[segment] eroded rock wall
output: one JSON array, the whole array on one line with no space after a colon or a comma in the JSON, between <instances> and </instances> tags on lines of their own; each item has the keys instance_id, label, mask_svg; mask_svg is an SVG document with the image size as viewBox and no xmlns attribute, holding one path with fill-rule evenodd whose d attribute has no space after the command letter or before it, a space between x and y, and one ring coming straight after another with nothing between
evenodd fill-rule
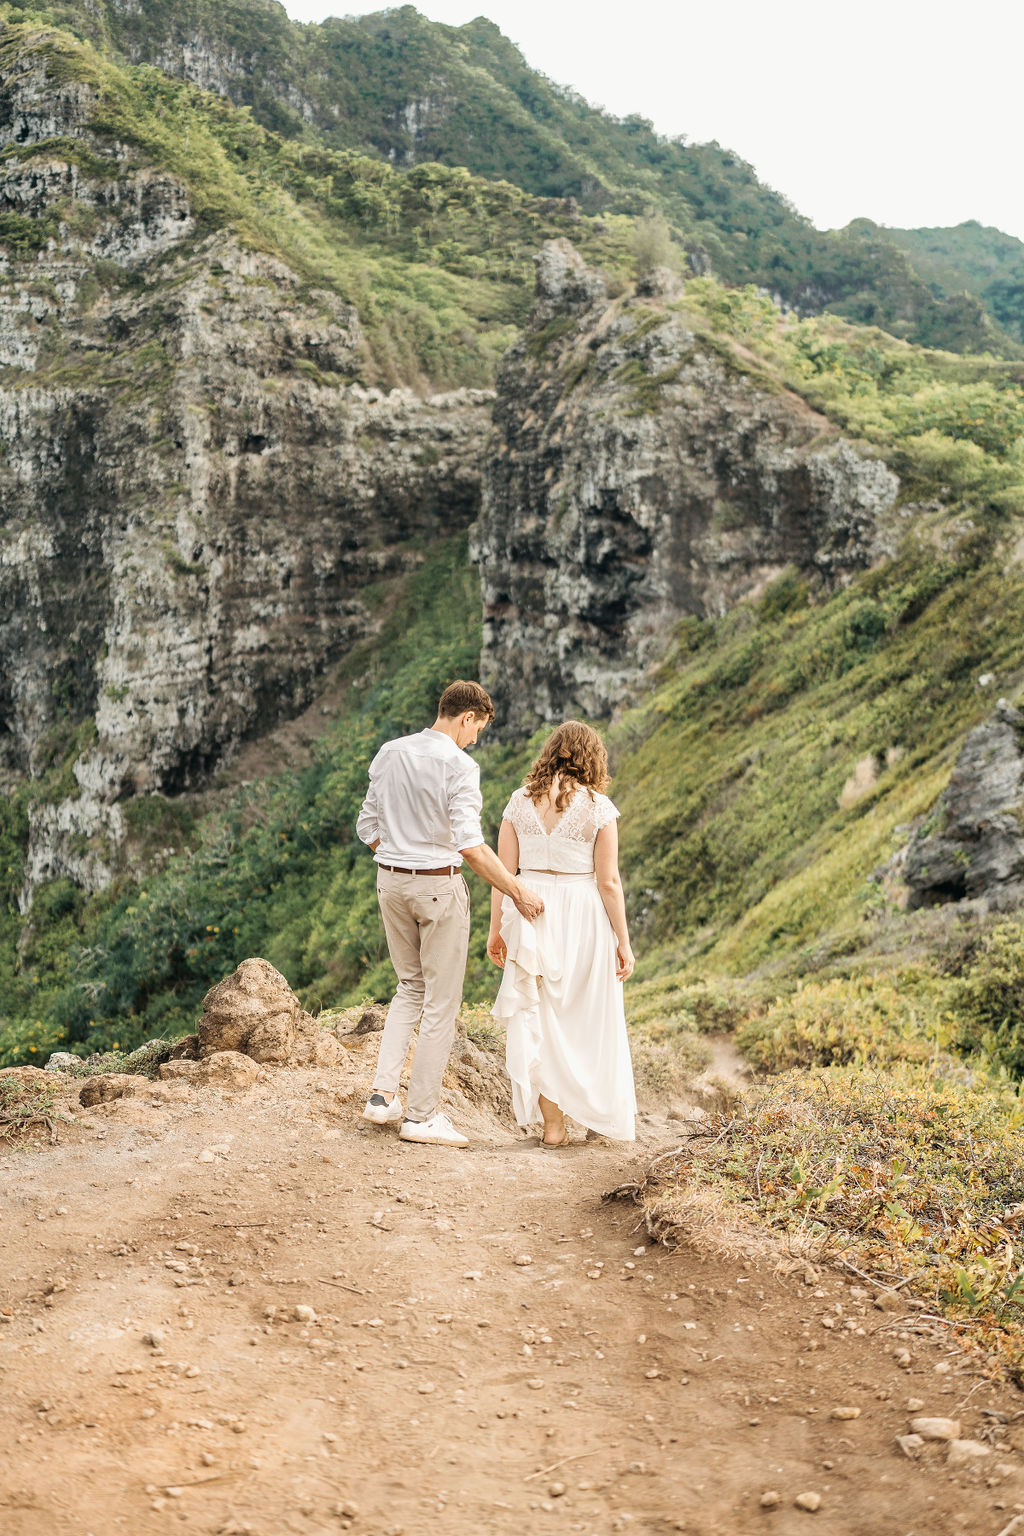
<instances>
[{"instance_id":1,"label":"eroded rock wall","mask_svg":"<svg viewBox=\"0 0 1024 1536\"><path fill-rule=\"evenodd\" d=\"M831 586L885 554L899 482L884 464L859 453L795 396L774 392L698 337L668 273L652 278L645 293L614 299L566 241L547 244L538 259L537 297L530 326L502 363L494 412L495 438L485 469L482 513L474 536L485 600L484 680L498 698L504 730L521 731L571 713L605 717L638 682L681 616L719 614L793 565Z\"/></svg>"},{"instance_id":2,"label":"eroded rock wall","mask_svg":"<svg viewBox=\"0 0 1024 1536\"><path fill-rule=\"evenodd\" d=\"M247 249L228 234L202 235L182 183L134 164L125 148L89 136L89 90L52 82L42 61L0 79L0 149L17 149L0 179L0 213L17 213L43 234L31 261L11 252L0 264L0 783L43 772L77 725L93 738L74 765L71 790L34 810L26 898L37 881L60 874L96 889L110 878L127 796L152 790L172 794L197 786L238 742L303 709L322 672L377 623L366 587L415 566L431 539L467 526L476 515L491 396L478 390L429 397L365 387L367 357L359 316L338 294L312 288L278 261Z\"/></svg>"}]
</instances>

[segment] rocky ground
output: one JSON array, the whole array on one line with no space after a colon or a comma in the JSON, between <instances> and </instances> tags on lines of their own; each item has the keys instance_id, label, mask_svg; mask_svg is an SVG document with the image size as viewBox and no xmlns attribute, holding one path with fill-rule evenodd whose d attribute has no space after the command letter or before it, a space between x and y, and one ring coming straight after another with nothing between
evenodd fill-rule
<instances>
[{"instance_id":1,"label":"rocky ground","mask_svg":"<svg viewBox=\"0 0 1024 1536\"><path fill-rule=\"evenodd\" d=\"M601 1200L685 1129L652 1110L636 1148L591 1141L548 1155L503 1120L499 1095L474 1092L472 1063L452 1075L447 1107L473 1137L467 1152L416 1147L359 1119L380 1034L352 1034L337 1065L138 1080L135 1095L76 1109L48 1136L2 1144L3 1268L0 1278L0 1524L6 1536L146 1536L169 1532L390 1536L680 1531L707 1536L820 1529L851 1536L1024 1532L1024 1419L1019 1392L987 1383L964 1356L909 1333L900 1311L878 1310L866 1286L776 1251L747 1258L651 1247L633 1205ZM65 1079L64 1100L77 1106L79 1083Z\"/></svg>"}]
</instances>

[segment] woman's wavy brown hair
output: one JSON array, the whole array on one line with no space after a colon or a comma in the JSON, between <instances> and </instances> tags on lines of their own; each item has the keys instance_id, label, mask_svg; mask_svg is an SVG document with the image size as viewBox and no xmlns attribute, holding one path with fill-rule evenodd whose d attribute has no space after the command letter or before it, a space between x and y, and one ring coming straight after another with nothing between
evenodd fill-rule
<instances>
[{"instance_id":1,"label":"woman's wavy brown hair","mask_svg":"<svg viewBox=\"0 0 1024 1536\"><path fill-rule=\"evenodd\" d=\"M559 782L554 808L560 813L566 809L578 786L586 788L591 797L605 790L609 781L607 750L599 734L583 722L571 720L562 723L552 731L527 775L524 784L527 797L534 801L546 794L557 776Z\"/></svg>"}]
</instances>

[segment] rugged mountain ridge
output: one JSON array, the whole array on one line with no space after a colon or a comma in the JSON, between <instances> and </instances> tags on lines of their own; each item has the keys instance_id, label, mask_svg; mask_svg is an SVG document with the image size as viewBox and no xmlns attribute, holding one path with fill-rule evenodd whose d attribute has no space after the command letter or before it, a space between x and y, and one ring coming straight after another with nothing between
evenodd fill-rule
<instances>
[{"instance_id":1,"label":"rugged mountain ridge","mask_svg":"<svg viewBox=\"0 0 1024 1536\"><path fill-rule=\"evenodd\" d=\"M931 346L1021 354L1013 325L1008 334L975 294L930 285L896 244L866 222L841 232L819 232L780 195L760 182L753 167L717 143L698 145L659 136L639 113L617 120L531 69L517 48L483 15L459 28L431 22L409 5L367 16L332 18L315 27L292 23L276 0L92 0L85 6L53 0L44 13L118 57L151 65L250 109L257 121L284 138L368 152L400 166L438 162L509 182L539 197L572 198L585 212L643 215L653 208L663 211L697 272L710 270L729 283L753 282L810 314L828 308Z\"/></svg>"},{"instance_id":2,"label":"rugged mountain ridge","mask_svg":"<svg viewBox=\"0 0 1024 1536\"><path fill-rule=\"evenodd\" d=\"M671 272L654 273L635 295L617 299L565 240L547 244L538 258L537 298L530 325L502 362L495 405L495 440L485 468L483 502L472 546L481 570L484 604L483 676L502 704L501 719L514 734L574 711L604 717L633 692L668 644L680 617L713 617L756 595L791 566L826 591L894 550L898 478L882 461L859 452L804 402L739 369L695 333Z\"/></svg>"}]
</instances>

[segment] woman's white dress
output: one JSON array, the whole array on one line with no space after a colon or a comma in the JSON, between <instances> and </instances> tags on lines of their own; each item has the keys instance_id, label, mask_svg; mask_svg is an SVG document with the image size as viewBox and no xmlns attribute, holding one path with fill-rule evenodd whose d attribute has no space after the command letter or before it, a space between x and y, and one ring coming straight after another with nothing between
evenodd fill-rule
<instances>
[{"instance_id":1,"label":"woman's white dress","mask_svg":"<svg viewBox=\"0 0 1024 1536\"><path fill-rule=\"evenodd\" d=\"M521 788L512 796L503 814L518 835L520 877L545 900L545 911L532 923L521 918L508 896L502 902L501 934L508 952L493 1014L506 1028L506 1057L518 1123L524 1127L542 1120L538 1099L540 1094L557 1103L567 1116L615 1140L634 1140L636 1099L623 1004L623 987L616 977L616 940L595 880L594 845L598 831L620 814L608 797L580 788L551 832L546 832L533 803Z\"/></svg>"}]
</instances>

